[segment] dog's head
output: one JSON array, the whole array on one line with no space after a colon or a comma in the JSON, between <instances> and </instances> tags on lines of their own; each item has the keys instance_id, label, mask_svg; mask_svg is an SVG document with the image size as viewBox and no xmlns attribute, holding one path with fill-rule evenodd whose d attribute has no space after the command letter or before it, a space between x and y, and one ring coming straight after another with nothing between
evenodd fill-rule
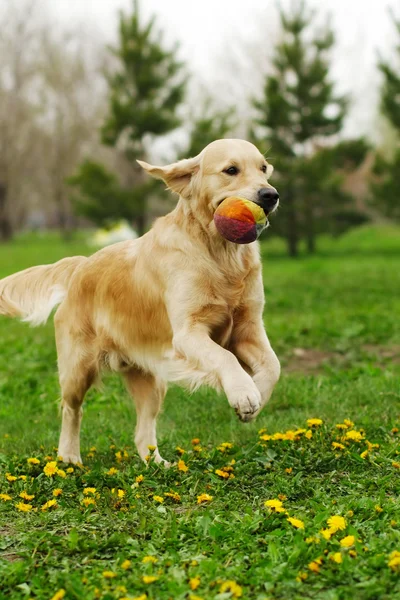
<instances>
[{"instance_id":1,"label":"dog's head","mask_svg":"<svg viewBox=\"0 0 400 600\"><path fill-rule=\"evenodd\" d=\"M203 220L210 222L218 205L227 197L236 196L247 199L261 206L267 215L275 211L279 203L279 195L276 189L267 182L272 173L273 168L254 145L246 141L238 139L223 139L212 142L196 157L179 161L164 167L153 166L141 161L137 161L153 177L163 180L172 191L178 193L184 201L189 202L192 210Z\"/></svg>"}]
</instances>

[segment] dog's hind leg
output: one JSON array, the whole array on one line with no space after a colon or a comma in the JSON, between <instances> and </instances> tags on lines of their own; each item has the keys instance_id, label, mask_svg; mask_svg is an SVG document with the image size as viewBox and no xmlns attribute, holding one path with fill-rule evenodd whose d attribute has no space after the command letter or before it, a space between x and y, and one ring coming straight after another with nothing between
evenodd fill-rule
<instances>
[{"instance_id":1,"label":"dog's hind leg","mask_svg":"<svg viewBox=\"0 0 400 600\"><path fill-rule=\"evenodd\" d=\"M88 345L83 345L81 340L74 339L70 332L66 333L65 328L56 327L56 336L58 356L59 372L62 400L62 426L58 449L58 455L66 462L77 464L82 463L80 452L80 429L82 417L82 404L86 393L97 377L97 369Z\"/></svg>"},{"instance_id":2,"label":"dog's hind leg","mask_svg":"<svg viewBox=\"0 0 400 600\"><path fill-rule=\"evenodd\" d=\"M144 461L150 453L149 446L154 446L155 448L153 455L156 463L164 463L166 467L170 465L160 455L157 447L156 430L156 419L162 405L166 392L166 384L160 379L149 373L145 373L138 369L132 369L124 374L127 388L133 398L136 409L137 420L135 436L135 442L140 456Z\"/></svg>"}]
</instances>

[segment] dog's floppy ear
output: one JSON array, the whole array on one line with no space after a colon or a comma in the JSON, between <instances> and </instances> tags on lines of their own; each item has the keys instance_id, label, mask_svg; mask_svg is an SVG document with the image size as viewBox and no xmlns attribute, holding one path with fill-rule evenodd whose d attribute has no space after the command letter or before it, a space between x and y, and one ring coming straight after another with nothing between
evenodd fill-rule
<instances>
[{"instance_id":1,"label":"dog's floppy ear","mask_svg":"<svg viewBox=\"0 0 400 600\"><path fill-rule=\"evenodd\" d=\"M153 166L143 161L137 160L138 164L148 173L155 178L163 180L171 190L183 196L187 196L189 191L189 186L192 176L199 170L200 160L200 155L197 156L189 159L184 159L166 166Z\"/></svg>"}]
</instances>

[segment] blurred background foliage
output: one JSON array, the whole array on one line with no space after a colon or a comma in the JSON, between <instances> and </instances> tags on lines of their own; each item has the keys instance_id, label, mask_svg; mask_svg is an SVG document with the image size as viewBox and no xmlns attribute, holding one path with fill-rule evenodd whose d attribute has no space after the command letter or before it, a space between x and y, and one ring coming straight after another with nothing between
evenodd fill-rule
<instances>
[{"instance_id":1,"label":"blurred background foliage","mask_svg":"<svg viewBox=\"0 0 400 600\"><path fill-rule=\"evenodd\" d=\"M281 208L268 233L284 239L288 254L295 257L301 251L315 253L320 236L338 236L353 227L368 222L377 225L400 220L400 22L393 13L386 14L399 40L388 57L377 56L376 68L380 75L379 113L389 135L381 143L362 137L348 139L343 126L352 104L351 93L340 92L332 74L335 33L322 7L316 12L303 0L293 1L289 8L279 8L279 30L267 61L246 66L246 76L251 82L254 68L264 78L261 92L255 95L250 85L245 108L236 106L234 97L222 106L219 95L209 90L193 98L188 89L191 79L190 60L183 61L178 46L166 41L162 26L156 17L144 18L139 0L133 1L130 10L120 14L115 44L109 47L75 29L62 31L52 26L38 0L18 3L9 2L0 15L0 240L6 243L27 230L59 230L66 240L77 230L95 226L108 227L125 218L141 236L151 225L153 219L169 211L175 202L159 183L150 181L138 167L135 159L166 162L195 155L212 140L224 137L246 137L258 146L275 168L272 180L281 194ZM153 156L157 141L172 136L165 155ZM242 85L240 68L231 79ZM185 133L177 143L174 134L181 129Z\"/></svg>"}]
</instances>

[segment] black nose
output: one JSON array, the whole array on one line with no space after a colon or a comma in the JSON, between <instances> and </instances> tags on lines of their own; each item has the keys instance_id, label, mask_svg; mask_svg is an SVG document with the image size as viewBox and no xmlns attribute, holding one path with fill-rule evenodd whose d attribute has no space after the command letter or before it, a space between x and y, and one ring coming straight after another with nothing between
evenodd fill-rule
<instances>
[{"instance_id":1,"label":"black nose","mask_svg":"<svg viewBox=\"0 0 400 600\"><path fill-rule=\"evenodd\" d=\"M258 201L264 210L269 211L273 209L276 205L279 199L279 195L276 189L272 187L265 187L258 190Z\"/></svg>"}]
</instances>

